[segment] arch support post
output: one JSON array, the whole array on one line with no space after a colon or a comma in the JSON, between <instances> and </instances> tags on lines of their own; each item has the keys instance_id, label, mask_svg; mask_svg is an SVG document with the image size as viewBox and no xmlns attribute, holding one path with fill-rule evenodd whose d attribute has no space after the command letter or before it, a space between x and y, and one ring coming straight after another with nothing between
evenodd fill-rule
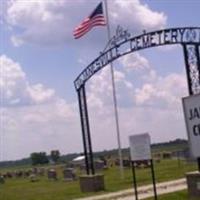
<instances>
[{"instance_id":1,"label":"arch support post","mask_svg":"<svg viewBox=\"0 0 200 200\"><path fill-rule=\"evenodd\" d=\"M78 99L80 114L81 125L82 131L83 144L84 150L85 162L86 172L88 175L90 174L94 175L95 173L93 157L92 146L90 132L89 121L87 105L86 94L85 88L85 84L84 83L77 91L78 95Z\"/></svg>"},{"instance_id":2,"label":"arch support post","mask_svg":"<svg viewBox=\"0 0 200 200\"><path fill-rule=\"evenodd\" d=\"M185 61L186 70L188 85L189 95L200 94L200 45L196 44L195 45L193 44L184 44L183 46ZM198 169L200 173L200 157L198 157L197 159Z\"/></svg>"},{"instance_id":3,"label":"arch support post","mask_svg":"<svg viewBox=\"0 0 200 200\"><path fill-rule=\"evenodd\" d=\"M200 93L200 55L199 51L200 45L196 44L183 44L183 48L185 61L186 70L187 80L188 85L189 95L197 94Z\"/></svg>"}]
</instances>

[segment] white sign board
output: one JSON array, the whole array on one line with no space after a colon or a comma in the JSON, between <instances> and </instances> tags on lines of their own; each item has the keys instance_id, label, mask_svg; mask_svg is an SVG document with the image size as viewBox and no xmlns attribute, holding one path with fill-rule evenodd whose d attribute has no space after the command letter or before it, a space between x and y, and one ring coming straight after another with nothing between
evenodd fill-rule
<instances>
[{"instance_id":1,"label":"white sign board","mask_svg":"<svg viewBox=\"0 0 200 200\"><path fill-rule=\"evenodd\" d=\"M187 130L190 146L190 150L193 157L195 158L200 157L200 94L196 94L198 95L195 95L183 98L183 106L185 119Z\"/></svg>"},{"instance_id":2,"label":"white sign board","mask_svg":"<svg viewBox=\"0 0 200 200\"><path fill-rule=\"evenodd\" d=\"M150 138L150 137L148 133L144 133L146 134L134 135L130 136L129 139L130 148L131 160L133 161L150 160L151 158Z\"/></svg>"}]
</instances>

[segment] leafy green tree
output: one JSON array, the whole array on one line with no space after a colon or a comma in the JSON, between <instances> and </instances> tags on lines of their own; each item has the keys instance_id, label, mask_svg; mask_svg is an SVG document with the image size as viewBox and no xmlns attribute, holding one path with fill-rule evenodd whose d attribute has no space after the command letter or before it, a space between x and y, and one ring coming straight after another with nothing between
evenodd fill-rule
<instances>
[{"instance_id":1,"label":"leafy green tree","mask_svg":"<svg viewBox=\"0 0 200 200\"><path fill-rule=\"evenodd\" d=\"M52 150L50 156L53 162L56 163L57 163L60 158L60 154L59 150Z\"/></svg>"},{"instance_id":2,"label":"leafy green tree","mask_svg":"<svg viewBox=\"0 0 200 200\"><path fill-rule=\"evenodd\" d=\"M30 157L31 157L32 165L45 164L49 163L48 156L47 158L46 152L36 152L32 153Z\"/></svg>"}]
</instances>

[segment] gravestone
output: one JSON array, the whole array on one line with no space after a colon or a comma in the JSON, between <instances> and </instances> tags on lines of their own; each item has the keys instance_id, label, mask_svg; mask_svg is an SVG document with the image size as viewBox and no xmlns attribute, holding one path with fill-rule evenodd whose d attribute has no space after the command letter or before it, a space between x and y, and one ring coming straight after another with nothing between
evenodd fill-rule
<instances>
[{"instance_id":1,"label":"gravestone","mask_svg":"<svg viewBox=\"0 0 200 200\"><path fill-rule=\"evenodd\" d=\"M63 170L63 174L65 182L66 181L74 181L76 179L76 175L74 169L72 168L67 168Z\"/></svg>"},{"instance_id":2,"label":"gravestone","mask_svg":"<svg viewBox=\"0 0 200 200\"><path fill-rule=\"evenodd\" d=\"M140 169L147 168L151 167L150 166L150 164L149 160L142 160L140 161L136 161L136 167Z\"/></svg>"},{"instance_id":3,"label":"gravestone","mask_svg":"<svg viewBox=\"0 0 200 200\"><path fill-rule=\"evenodd\" d=\"M105 189L104 182L104 175L100 174L95 174L97 175L87 175L81 176L79 177L80 181L80 188L82 192L96 192L101 191Z\"/></svg>"},{"instance_id":4,"label":"gravestone","mask_svg":"<svg viewBox=\"0 0 200 200\"><path fill-rule=\"evenodd\" d=\"M3 176L0 176L0 184L4 184L5 182L5 180Z\"/></svg>"},{"instance_id":5,"label":"gravestone","mask_svg":"<svg viewBox=\"0 0 200 200\"><path fill-rule=\"evenodd\" d=\"M108 161L105 157L101 156L103 157L100 157L100 161L103 161L104 167L104 169L108 169Z\"/></svg>"},{"instance_id":6,"label":"gravestone","mask_svg":"<svg viewBox=\"0 0 200 200\"><path fill-rule=\"evenodd\" d=\"M162 157L163 155L163 159L171 159L172 157L172 153L168 152L163 152Z\"/></svg>"},{"instance_id":7,"label":"gravestone","mask_svg":"<svg viewBox=\"0 0 200 200\"><path fill-rule=\"evenodd\" d=\"M35 174L31 174L29 177L31 182L35 182L39 181L39 180Z\"/></svg>"},{"instance_id":8,"label":"gravestone","mask_svg":"<svg viewBox=\"0 0 200 200\"><path fill-rule=\"evenodd\" d=\"M124 159L123 162L123 166L126 167L131 167L131 161L127 159Z\"/></svg>"},{"instance_id":9,"label":"gravestone","mask_svg":"<svg viewBox=\"0 0 200 200\"><path fill-rule=\"evenodd\" d=\"M48 173L48 179L51 180L57 180L57 171L56 173L55 169L49 169L47 175Z\"/></svg>"},{"instance_id":10,"label":"gravestone","mask_svg":"<svg viewBox=\"0 0 200 200\"><path fill-rule=\"evenodd\" d=\"M99 171L104 169L104 161L98 160L99 161L95 161L95 169Z\"/></svg>"},{"instance_id":11,"label":"gravestone","mask_svg":"<svg viewBox=\"0 0 200 200\"><path fill-rule=\"evenodd\" d=\"M38 168L34 167L33 169L32 167L32 172L33 174L37 174L38 172Z\"/></svg>"},{"instance_id":12,"label":"gravestone","mask_svg":"<svg viewBox=\"0 0 200 200\"><path fill-rule=\"evenodd\" d=\"M191 199L191 200L195 199L199 199L200 195L200 173L198 172L190 172L192 173L188 173L186 174L187 180L188 192L189 196L189 200Z\"/></svg>"}]
</instances>

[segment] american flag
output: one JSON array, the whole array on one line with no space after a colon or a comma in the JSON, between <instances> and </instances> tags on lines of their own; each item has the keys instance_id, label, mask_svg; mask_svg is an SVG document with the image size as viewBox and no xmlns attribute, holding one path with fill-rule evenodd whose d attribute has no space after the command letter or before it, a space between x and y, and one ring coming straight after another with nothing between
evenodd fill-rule
<instances>
[{"instance_id":1,"label":"american flag","mask_svg":"<svg viewBox=\"0 0 200 200\"><path fill-rule=\"evenodd\" d=\"M95 9L90 16L85 19L82 23L75 28L73 34L75 39L77 39L81 37L87 33L89 31L95 26L104 26L106 25L106 21L104 17L103 12L102 1Z\"/></svg>"}]
</instances>

